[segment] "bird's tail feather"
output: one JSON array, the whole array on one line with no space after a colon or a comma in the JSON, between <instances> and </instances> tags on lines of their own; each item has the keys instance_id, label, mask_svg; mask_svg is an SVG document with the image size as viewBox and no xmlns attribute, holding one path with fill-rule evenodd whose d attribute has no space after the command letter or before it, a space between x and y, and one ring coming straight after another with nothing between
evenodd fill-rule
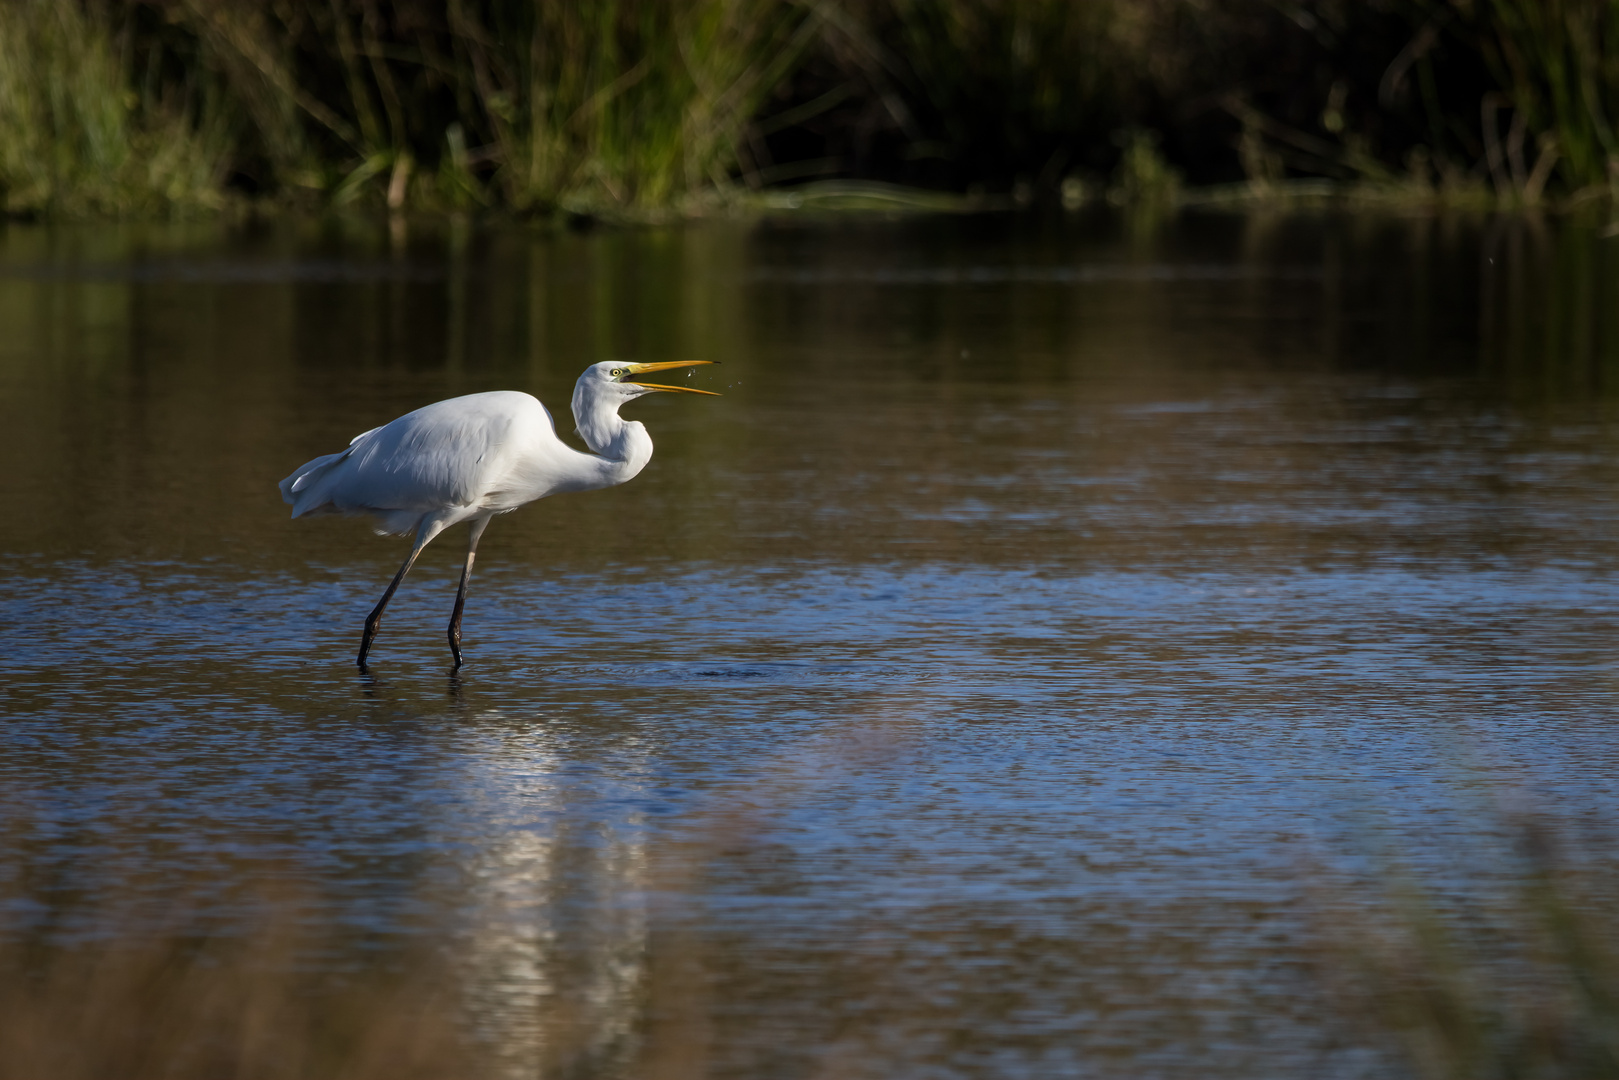
<instances>
[{"instance_id":1,"label":"bird's tail feather","mask_svg":"<svg viewBox=\"0 0 1619 1080\"><path fill-rule=\"evenodd\" d=\"M284 501L293 507L292 518L324 514L369 513L375 518L374 529L380 535L408 535L418 530L423 517L422 509L395 509L350 505L341 493L344 472L339 469L362 445L365 439L378 428L355 437L348 448L338 453L321 456L306 463L278 484Z\"/></svg>"},{"instance_id":2,"label":"bird's tail feather","mask_svg":"<svg viewBox=\"0 0 1619 1080\"><path fill-rule=\"evenodd\" d=\"M333 512L336 507L329 507L327 487L319 482L334 468L352 453L352 446L339 453L321 456L303 465L279 483L279 488L284 501L293 506L292 516L296 518L324 511Z\"/></svg>"},{"instance_id":3,"label":"bird's tail feather","mask_svg":"<svg viewBox=\"0 0 1619 1080\"><path fill-rule=\"evenodd\" d=\"M354 437L346 449L338 453L321 456L308 462L278 484L284 501L294 507L292 517L296 518L312 514L346 512L344 508L331 504L329 486L321 483L332 471L334 467L346 460L372 435L381 428L373 428Z\"/></svg>"}]
</instances>

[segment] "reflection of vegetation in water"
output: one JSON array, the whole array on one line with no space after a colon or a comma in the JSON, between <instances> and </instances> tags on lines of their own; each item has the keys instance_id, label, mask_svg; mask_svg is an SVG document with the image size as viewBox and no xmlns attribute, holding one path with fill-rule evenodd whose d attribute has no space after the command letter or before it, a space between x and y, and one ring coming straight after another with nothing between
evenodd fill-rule
<instances>
[{"instance_id":1,"label":"reflection of vegetation in water","mask_svg":"<svg viewBox=\"0 0 1619 1080\"><path fill-rule=\"evenodd\" d=\"M1619 392L1619 312L1605 299L1615 284L1614 242L1577 220L1528 216L1495 221L1486 229L1479 269L1480 358L1485 367L1523 400L1568 400L1608 398Z\"/></svg>"}]
</instances>

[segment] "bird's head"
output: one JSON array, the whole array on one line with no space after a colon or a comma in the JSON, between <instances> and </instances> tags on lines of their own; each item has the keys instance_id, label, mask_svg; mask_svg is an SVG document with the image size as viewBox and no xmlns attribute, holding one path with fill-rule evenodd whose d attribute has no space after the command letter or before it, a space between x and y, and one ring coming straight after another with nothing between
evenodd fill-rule
<instances>
[{"instance_id":1,"label":"bird's head","mask_svg":"<svg viewBox=\"0 0 1619 1080\"><path fill-rule=\"evenodd\" d=\"M637 398L654 392L678 392L719 396L712 392L689 387L639 382L640 377L658 371L714 363L710 361L636 363L607 361L589 366L576 382L572 403L577 432L594 452L616 459L626 459L630 451L620 444L623 439L638 435L646 442L642 464L651 451L643 426L635 421L626 422L618 416L618 408Z\"/></svg>"},{"instance_id":2,"label":"bird's head","mask_svg":"<svg viewBox=\"0 0 1619 1080\"><path fill-rule=\"evenodd\" d=\"M718 396L714 392L683 386L639 382L641 376L666 370L712 364L712 361L687 361L644 363L633 363L608 361L595 364L586 369L578 381L576 395L583 392L622 404L647 394L658 392L676 392Z\"/></svg>"}]
</instances>

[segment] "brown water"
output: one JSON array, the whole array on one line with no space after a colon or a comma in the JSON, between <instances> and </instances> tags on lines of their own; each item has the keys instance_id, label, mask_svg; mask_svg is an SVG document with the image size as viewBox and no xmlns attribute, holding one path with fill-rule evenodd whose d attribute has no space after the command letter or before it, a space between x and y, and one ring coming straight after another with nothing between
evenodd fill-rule
<instances>
[{"instance_id":1,"label":"brown water","mask_svg":"<svg viewBox=\"0 0 1619 1080\"><path fill-rule=\"evenodd\" d=\"M299 915L328 944L311 962L353 972L406 941L431 940L455 961L466 1016L518 1075L630 1076L651 1012L699 1032L706 1072L735 1077L1352 1076L1389 1068L1377 1050L1344 1038L1307 967L1309 869L1388 845L1458 888L1505 872L1492 802L1503 789L1563 821L1612 818L1619 547L1619 247L1572 223L1208 214L1153 227L1106 218L823 219L568 235L351 225L245 230L4 226L0 241L0 557L5 583L0 776L10 817L2 908L11 933L86 937L184 908L198 932L237 933L253 921L244 879L296 881ZM629 407L658 443L652 465L622 489L554 499L496 521L484 541L466 615L467 669L451 681L443 636L461 553L459 532L435 543L397 597L366 676L352 665L361 622L405 551L358 521L289 521L274 484L295 466L412 407L461 392L523 388L562 412L579 370L600 359L723 361L690 377L722 399L661 395Z\"/></svg>"}]
</instances>

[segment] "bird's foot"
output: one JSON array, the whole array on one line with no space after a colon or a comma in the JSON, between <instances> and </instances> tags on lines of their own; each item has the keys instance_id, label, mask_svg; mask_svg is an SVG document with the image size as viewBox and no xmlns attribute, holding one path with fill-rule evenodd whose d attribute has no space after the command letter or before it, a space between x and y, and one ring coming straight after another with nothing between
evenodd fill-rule
<instances>
[{"instance_id":1,"label":"bird's foot","mask_svg":"<svg viewBox=\"0 0 1619 1080\"><path fill-rule=\"evenodd\" d=\"M451 671L452 675L463 666L463 657L460 645L461 633L458 618L452 621L447 633L447 638L454 662ZM459 609L455 614L459 617Z\"/></svg>"},{"instance_id":2,"label":"bird's foot","mask_svg":"<svg viewBox=\"0 0 1619 1080\"><path fill-rule=\"evenodd\" d=\"M376 635L378 627L376 623L368 621L365 627L360 648L356 660L357 666L363 671L367 665L367 659Z\"/></svg>"}]
</instances>

